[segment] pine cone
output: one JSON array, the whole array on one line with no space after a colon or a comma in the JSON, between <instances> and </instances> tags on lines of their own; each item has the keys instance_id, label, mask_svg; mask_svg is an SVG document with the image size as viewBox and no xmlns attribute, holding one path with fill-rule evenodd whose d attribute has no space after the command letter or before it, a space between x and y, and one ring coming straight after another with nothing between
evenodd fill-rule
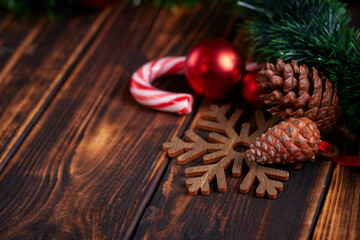
<instances>
[{"instance_id":1,"label":"pine cone","mask_svg":"<svg viewBox=\"0 0 360 240\"><path fill-rule=\"evenodd\" d=\"M309 160L315 160L315 155L318 151L320 140L320 133L315 123L307 118L301 117L303 118L291 118L284 121L270 129L255 140L255 143L251 145L247 152L248 159L261 163L265 163L269 164L276 163L298 163Z\"/></svg>"},{"instance_id":2,"label":"pine cone","mask_svg":"<svg viewBox=\"0 0 360 240\"><path fill-rule=\"evenodd\" d=\"M318 72L314 67L312 72L310 73L306 65L298 66L297 62L292 60L291 64L285 64L282 60L278 59L275 67L272 63L266 63L266 69L259 71L258 84L258 88L264 92L260 97L266 104L274 106L268 110L268 111L282 119L286 119L290 117L307 117L315 122L321 133L328 133L334 128L339 117L339 100L337 92L328 79L322 81L318 74Z\"/></svg>"}]
</instances>

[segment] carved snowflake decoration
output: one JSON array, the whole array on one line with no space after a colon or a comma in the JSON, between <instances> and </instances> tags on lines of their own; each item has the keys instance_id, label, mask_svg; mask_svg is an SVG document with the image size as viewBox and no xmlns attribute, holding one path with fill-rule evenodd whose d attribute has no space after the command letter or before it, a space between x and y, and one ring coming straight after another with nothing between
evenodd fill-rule
<instances>
[{"instance_id":1,"label":"carved snowflake decoration","mask_svg":"<svg viewBox=\"0 0 360 240\"><path fill-rule=\"evenodd\" d=\"M185 168L185 174L187 178L186 183L190 195L197 195L200 188L202 195L209 195L210 191L210 183L215 176L219 192L223 192L227 191L227 186L225 170L232 165L232 173L233 177L240 177L242 170L243 161L250 168L240 186L240 193L248 193L257 178L259 184L255 192L258 197L264 197L266 192L269 198L273 199L277 197L277 191L283 191L283 183L276 180L288 180L290 174L286 171L276 169L261 165L246 158L246 151L242 152L238 152L234 148L240 146L249 147L261 133L265 132L268 128L273 126L277 119L273 117L266 122L262 111L258 110L255 111L255 117L258 129L250 134L250 123L246 122L242 124L240 134L237 133L234 128L237 122L243 113L243 109L236 109L228 120L226 116L230 108L229 106L222 106L212 105L209 110L203 114L197 124L198 129L206 130L210 132L208 142L193 131L189 130L185 132L185 141L177 137L172 138L170 142L164 142L163 149L168 152L169 157L178 157L177 160L180 165L186 164L202 156L205 165Z\"/></svg>"}]
</instances>

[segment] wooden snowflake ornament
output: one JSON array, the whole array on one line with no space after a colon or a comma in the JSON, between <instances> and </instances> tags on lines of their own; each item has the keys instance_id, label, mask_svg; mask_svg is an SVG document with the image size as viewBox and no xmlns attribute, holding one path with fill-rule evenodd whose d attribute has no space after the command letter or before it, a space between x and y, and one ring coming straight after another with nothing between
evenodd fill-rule
<instances>
[{"instance_id":1,"label":"wooden snowflake ornament","mask_svg":"<svg viewBox=\"0 0 360 240\"><path fill-rule=\"evenodd\" d=\"M264 197L265 193L272 199L277 197L277 191L283 191L283 184L279 180L287 180L289 177L289 172L260 165L255 162L248 159L246 151L242 152L238 152L234 148L238 146L242 146L249 147L259 135L274 124L278 119L272 118L266 122L262 111L258 110L255 112L255 116L258 129L250 134L250 123L243 123L239 135L233 128L243 113L242 109L236 109L229 119L225 116L229 110L229 106L220 106L212 105L209 110L203 114L202 119L198 121L197 127L210 132L208 141L206 141L194 132L190 130L185 133L185 141L176 136L171 141L163 144L163 149L168 152L169 157L177 157L178 163L182 165L190 162L202 156L205 165L201 166L191 167L185 169L185 174L187 178L186 183L190 195L196 195L200 188L202 195L208 195L210 191L209 183L216 177L218 189L221 193L227 191L227 185L225 173L225 169L232 165L232 175L237 178L241 175L243 161L248 166L249 170L240 186L240 193L248 193L256 178L260 182L256 190L257 197ZM268 179L270 177L277 180Z\"/></svg>"}]
</instances>

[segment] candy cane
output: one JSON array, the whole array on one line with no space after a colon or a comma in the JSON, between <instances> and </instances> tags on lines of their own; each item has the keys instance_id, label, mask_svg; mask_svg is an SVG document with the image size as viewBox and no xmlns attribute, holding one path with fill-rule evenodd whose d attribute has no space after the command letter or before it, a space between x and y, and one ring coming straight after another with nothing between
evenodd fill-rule
<instances>
[{"instance_id":1,"label":"candy cane","mask_svg":"<svg viewBox=\"0 0 360 240\"><path fill-rule=\"evenodd\" d=\"M190 113L192 111L193 103L193 99L192 95L184 93L173 93L157 89L151 83L156 79L163 76L183 74L184 70L185 56L181 56L179 57L165 57L147 63L138 69L132 76L130 83L130 91L135 100L144 106L161 111L170 112L174 112L181 115ZM248 71L255 69L258 65L255 63L247 62L246 65Z\"/></svg>"},{"instance_id":2,"label":"candy cane","mask_svg":"<svg viewBox=\"0 0 360 240\"><path fill-rule=\"evenodd\" d=\"M246 72L250 72L258 70L260 68L265 67L265 64L263 64L259 65L258 63L254 62L246 61Z\"/></svg>"},{"instance_id":3,"label":"candy cane","mask_svg":"<svg viewBox=\"0 0 360 240\"><path fill-rule=\"evenodd\" d=\"M187 114L192 111L193 99L192 95L184 93L173 93L157 89L150 84L159 77L170 75L184 74L184 68L185 56L180 57L166 57L146 63L133 74L130 83L130 91L135 100L141 104L160 111L173 112L180 114Z\"/></svg>"}]
</instances>

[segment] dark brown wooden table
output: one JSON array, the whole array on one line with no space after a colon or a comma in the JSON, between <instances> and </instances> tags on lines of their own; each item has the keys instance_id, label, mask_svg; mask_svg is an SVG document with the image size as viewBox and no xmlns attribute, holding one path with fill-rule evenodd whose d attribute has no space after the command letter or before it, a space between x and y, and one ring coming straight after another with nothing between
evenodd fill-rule
<instances>
[{"instance_id":1,"label":"dark brown wooden table","mask_svg":"<svg viewBox=\"0 0 360 240\"><path fill-rule=\"evenodd\" d=\"M254 186L248 195L239 193L240 180L227 175L228 189L227 193L219 193L212 182L210 196L189 196L184 182L184 168L168 157L161 149L162 143L174 136L183 136L184 131L194 125L194 120L210 103L197 96L194 113L182 116L150 110L133 101L128 89L130 76L136 69L149 60L170 55L184 55L194 43L209 37L220 37L232 41L245 52L244 32L236 33L236 19L227 14L226 6L199 6L189 10L179 9L170 10L149 5L134 6L122 2L99 12L82 14L65 21L51 22L39 16L33 16L25 21L17 19L12 14L1 12L0 20L0 239L260 239L360 239L360 168L343 167L317 158L316 163L306 163L300 171L287 167L291 178L284 183L284 191L279 193L277 199L256 198ZM189 91L183 77L159 80L157 84L161 89ZM344 141L339 143L343 153L350 155L359 155L359 144Z\"/></svg>"}]
</instances>

